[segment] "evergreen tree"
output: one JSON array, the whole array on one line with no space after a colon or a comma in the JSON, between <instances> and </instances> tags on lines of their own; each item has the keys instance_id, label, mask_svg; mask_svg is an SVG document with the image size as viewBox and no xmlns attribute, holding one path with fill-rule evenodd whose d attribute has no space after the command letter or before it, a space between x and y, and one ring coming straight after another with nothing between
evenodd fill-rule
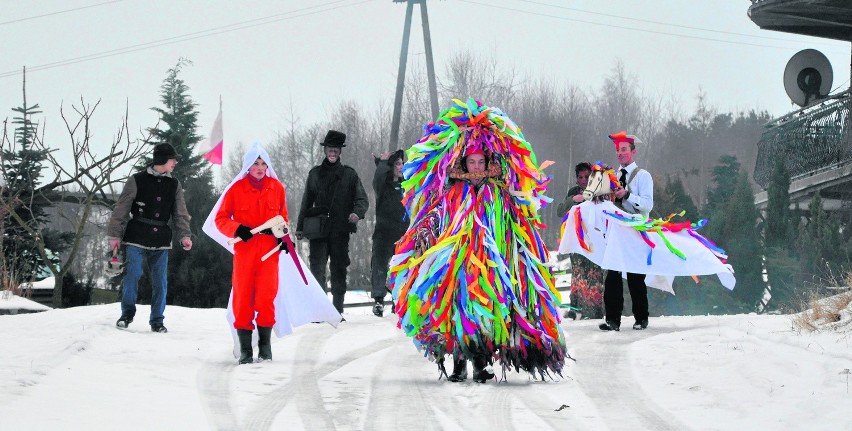
<instances>
[{"instance_id":1,"label":"evergreen tree","mask_svg":"<svg viewBox=\"0 0 852 431\"><path fill-rule=\"evenodd\" d=\"M660 217L666 217L672 213L677 214L685 210L684 217L677 216L672 220L684 220L682 219L697 221L699 218L698 210L692 199L687 193L680 177L667 175L661 193L655 192L654 212Z\"/></svg>"},{"instance_id":2,"label":"evergreen tree","mask_svg":"<svg viewBox=\"0 0 852 431\"><path fill-rule=\"evenodd\" d=\"M733 193L723 207L724 211L720 220L722 225L722 232L718 237L718 243L726 250L729 263L733 266L737 280L733 294L749 307L754 309L764 294L765 286L762 277L762 263L761 258L763 254L760 237L756 228L758 213L755 207L753 191L745 172L739 172L736 176L736 185Z\"/></svg>"},{"instance_id":3,"label":"evergreen tree","mask_svg":"<svg viewBox=\"0 0 852 431\"><path fill-rule=\"evenodd\" d=\"M757 228L758 213L754 203L753 192L745 172L741 171L739 163L734 156L727 155L721 157L718 165L713 168L714 186L708 190L708 202L703 213L708 215L708 224L701 232L727 252L729 263L733 266L737 282L732 294L747 310L754 310L762 297L765 286L762 279L762 243Z\"/></svg>"},{"instance_id":4,"label":"evergreen tree","mask_svg":"<svg viewBox=\"0 0 852 431\"><path fill-rule=\"evenodd\" d=\"M703 214L712 215L724 209L726 202L731 198L731 192L735 189L740 169L740 164L736 157L731 155L722 155L719 160L719 164L714 167L712 171L712 175L715 186L707 192L707 200L704 206Z\"/></svg>"},{"instance_id":5,"label":"evergreen tree","mask_svg":"<svg viewBox=\"0 0 852 431\"><path fill-rule=\"evenodd\" d=\"M649 309L652 315L681 315L728 314L749 311L742 303L720 284L714 276L701 277L698 285L690 277L676 277L672 285L675 296L655 289L649 289ZM690 220L695 222L699 220L698 210L692 200L686 192L680 177L667 176L665 183L655 190L655 217L666 217L670 214L685 211L684 217L676 217L672 220Z\"/></svg>"},{"instance_id":6,"label":"evergreen tree","mask_svg":"<svg viewBox=\"0 0 852 431\"><path fill-rule=\"evenodd\" d=\"M201 138L197 133L197 116L196 105L188 94L189 87L179 75L182 68L192 63L182 58L173 69L169 70L161 88L161 107L151 108L161 116L159 125L149 129L152 138L150 144L170 143L181 157L173 173L174 177L181 181L187 208L190 214L193 246L192 251L186 252L176 242L169 256L169 281L168 300L176 305L203 307L223 307L227 305L231 276L231 255L201 231L202 226L218 197L214 189L211 166L194 149ZM144 293L140 285L140 298L150 298L150 286L146 285ZM150 165L150 158L143 165Z\"/></svg>"},{"instance_id":7,"label":"evergreen tree","mask_svg":"<svg viewBox=\"0 0 852 431\"><path fill-rule=\"evenodd\" d=\"M818 284L823 284L827 281L842 276L850 267L850 245L843 240L839 223L836 217L823 209L821 196L817 193L813 197L808 208L810 216L807 224L800 229L800 237L798 243L802 271L805 277L813 280Z\"/></svg>"},{"instance_id":8,"label":"evergreen tree","mask_svg":"<svg viewBox=\"0 0 852 431\"><path fill-rule=\"evenodd\" d=\"M767 190L768 194L766 225L764 234L766 247L775 247L786 248L793 238L789 237L790 233L790 212L789 208L790 202L789 198L790 176L786 168L783 155L779 153L775 162L771 180Z\"/></svg>"},{"instance_id":9,"label":"evergreen tree","mask_svg":"<svg viewBox=\"0 0 852 431\"><path fill-rule=\"evenodd\" d=\"M768 201L764 231L765 259L765 264L771 296L769 308L786 312L796 310L801 302L800 293L802 282L800 275L800 266L796 257L794 244L796 220L792 218L789 207L790 203L789 197L790 177L785 164L783 154L779 153L776 158L768 190Z\"/></svg>"},{"instance_id":10,"label":"evergreen tree","mask_svg":"<svg viewBox=\"0 0 852 431\"><path fill-rule=\"evenodd\" d=\"M42 179L42 171L49 151L37 146L38 134L38 123L33 121L33 116L41 113L38 104L28 105L24 89L22 106L12 109L20 115L13 118L12 123L15 127L14 134L14 145L3 146L2 154L3 172L7 185L2 189L3 217L3 269L16 283L43 278L51 274L46 265L58 265L59 259L58 254L67 248L67 235L43 227L47 221L46 211L52 204L47 193L40 191L38 187ZM44 259L38 249L38 242L32 232L42 237L49 260Z\"/></svg>"}]
</instances>

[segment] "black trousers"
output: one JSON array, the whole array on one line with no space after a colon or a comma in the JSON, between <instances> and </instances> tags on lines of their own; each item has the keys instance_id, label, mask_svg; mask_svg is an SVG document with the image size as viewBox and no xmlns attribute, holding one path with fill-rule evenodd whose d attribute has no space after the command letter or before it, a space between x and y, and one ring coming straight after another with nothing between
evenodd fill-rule
<instances>
[{"instance_id":1,"label":"black trousers","mask_svg":"<svg viewBox=\"0 0 852 431\"><path fill-rule=\"evenodd\" d=\"M613 322L620 325L624 302L622 277L620 271L608 270L605 279L604 304L605 302L606 321ZM645 274L627 273L627 281L632 303L632 311L636 322L648 319L648 310L647 287L644 280Z\"/></svg>"},{"instance_id":2,"label":"black trousers","mask_svg":"<svg viewBox=\"0 0 852 431\"><path fill-rule=\"evenodd\" d=\"M400 239L398 235L394 238L395 234L376 231L372 238L371 277L371 297L383 299L386 295L387 291L387 279L390 259L394 255L395 247L395 242Z\"/></svg>"},{"instance_id":3,"label":"black trousers","mask_svg":"<svg viewBox=\"0 0 852 431\"><path fill-rule=\"evenodd\" d=\"M342 305L342 298L347 290L347 285L346 281L347 273L347 269L350 264L349 253L349 233L332 233L329 237L321 239L315 239L310 241L310 251L309 260L311 272L324 290L327 290L326 277L326 264L329 264L331 288L330 290L334 297L340 297Z\"/></svg>"}]
</instances>

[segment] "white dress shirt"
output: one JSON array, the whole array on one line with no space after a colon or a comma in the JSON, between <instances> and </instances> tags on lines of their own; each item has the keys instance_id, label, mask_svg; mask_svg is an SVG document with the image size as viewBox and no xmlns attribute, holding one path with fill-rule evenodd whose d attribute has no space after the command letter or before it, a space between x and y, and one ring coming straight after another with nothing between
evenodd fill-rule
<instances>
[{"instance_id":1,"label":"white dress shirt","mask_svg":"<svg viewBox=\"0 0 852 431\"><path fill-rule=\"evenodd\" d=\"M650 174L647 170L640 170L627 185L624 186L626 190L630 192L629 196L621 202L625 211L630 211L641 214L647 218L653 207L653 180ZM621 169L626 169L627 173L625 178L629 179L634 170L639 169L635 162L627 166L619 168L618 174L620 179L621 173Z\"/></svg>"}]
</instances>

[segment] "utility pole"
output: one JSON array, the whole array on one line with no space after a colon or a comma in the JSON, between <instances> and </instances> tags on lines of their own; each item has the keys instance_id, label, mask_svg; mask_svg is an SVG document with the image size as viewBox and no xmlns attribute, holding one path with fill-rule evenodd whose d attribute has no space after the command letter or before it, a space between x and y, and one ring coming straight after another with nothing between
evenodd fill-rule
<instances>
[{"instance_id":1,"label":"utility pole","mask_svg":"<svg viewBox=\"0 0 852 431\"><path fill-rule=\"evenodd\" d=\"M426 0L393 0L394 3L406 2L406 12L401 49L391 129L388 151L394 151L399 148L399 132L407 59L411 25L414 4L419 2L423 31L429 86L430 103L432 118L437 118L438 114L437 90L427 10Z\"/></svg>"}]
</instances>

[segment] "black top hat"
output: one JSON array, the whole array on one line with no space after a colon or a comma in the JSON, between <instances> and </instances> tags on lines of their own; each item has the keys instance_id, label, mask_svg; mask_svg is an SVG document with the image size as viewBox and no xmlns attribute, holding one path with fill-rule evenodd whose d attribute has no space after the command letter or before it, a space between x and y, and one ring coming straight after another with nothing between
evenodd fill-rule
<instances>
[{"instance_id":1,"label":"black top hat","mask_svg":"<svg viewBox=\"0 0 852 431\"><path fill-rule=\"evenodd\" d=\"M177 154L173 146L167 143L163 143L155 146L153 154L153 165L162 165L166 163L169 159L179 159L181 156Z\"/></svg>"},{"instance_id":2,"label":"black top hat","mask_svg":"<svg viewBox=\"0 0 852 431\"><path fill-rule=\"evenodd\" d=\"M333 130L329 130L323 142L320 143L322 146L335 147L339 148L347 146L344 143L346 138L346 134L338 131Z\"/></svg>"}]
</instances>

